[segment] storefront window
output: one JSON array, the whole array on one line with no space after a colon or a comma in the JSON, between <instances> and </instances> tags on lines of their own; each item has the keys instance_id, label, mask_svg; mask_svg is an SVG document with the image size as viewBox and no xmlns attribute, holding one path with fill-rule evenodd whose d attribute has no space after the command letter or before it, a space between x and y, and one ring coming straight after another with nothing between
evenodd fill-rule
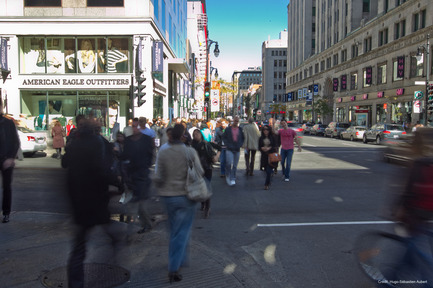
<instances>
[{"instance_id":1,"label":"storefront window","mask_svg":"<svg viewBox=\"0 0 433 288\"><path fill-rule=\"evenodd\" d=\"M384 104L380 104L376 106L376 122L378 123L382 123L386 122L386 109L384 108Z\"/></svg>"},{"instance_id":2,"label":"storefront window","mask_svg":"<svg viewBox=\"0 0 433 288\"><path fill-rule=\"evenodd\" d=\"M153 105L153 115L155 118L159 116L159 117L163 117L163 98L162 96L158 94L154 94Z\"/></svg>"},{"instance_id":3,"label":"storefront window","mask_svg":"<svg viewBox=\"0 0 433 288\"><path fill-rule=\"evenodd\" d=\"M415 55L412 55L410 58L410 75L411 79L413 77L423 76L424 65L423 56L419 61Z\"/></svg>"},{"instance_id":4,"label":"storefront window","mask_svg":"<svg viewBox=\"0 0 433 288\"><path fill-rule=\"evenodd\" d=\"M400 103L393 103L392 105L391 122L394 123L401 124L406 123L410 123L411 121L412 106L412 102L402 102Z\"/></svg>"},{"instance_id":5,"label":"storefront window","mask_svg":"<svg viewBox=\"0 0 433 288\"><path fill-rule=\"evenodd\" d=\"M337 108L336 118L337 122L346 122L346 109L342 107L343 108Z\"/></svg>"},{"instance_id":6,"label":"storefront window","mask_svg":"<svg viewBox=\"0 0 433 288\"><path fill-rule=\"evenodd\" d=\"M21 91L21 113L26 115L27 125L30 129L39 130L49 130L54 120L59 120L64 127L69 119L75 120L76 115L81 114L87 117L92 117L100 123L103 135L109 135L117 122L120 129L124 128L130 116L129 111L130 104L128 91L31 91Z\"/></svg>"},{"instance_id":7,"label":"storefront window","mask_svg":"<svg viewBox=\"0 0 433 288\"><path fill-rule=\"evenodd\" d=\"M25 74L46 74L83 73L85 74L94 73L127 73L132 71L131 55L132 43L132 38L105 37L95 38L65 38L23 37L19 39L20 45L20 73Z\"/></svg>"},{"instance_id":8,"label":"storefront window","mask_svg":"<svg viewBox=\"0 0 433 288\"><path fill-rule=\"evenodd\" d=\"M385 84L387 81L387 77L386 79L387 73L387 65L385 64L381 64L383 65L379 65L378 68L377 80L378 84Z\"/></svg>"}]
</instances>

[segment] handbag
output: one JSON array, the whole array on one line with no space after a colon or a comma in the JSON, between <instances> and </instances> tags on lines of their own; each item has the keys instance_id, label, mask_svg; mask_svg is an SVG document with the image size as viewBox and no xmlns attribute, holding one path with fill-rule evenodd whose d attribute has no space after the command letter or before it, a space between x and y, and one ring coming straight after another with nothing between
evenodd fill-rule
<instances>
[{"instance_id":1,"label":"handbag","mask_svg":"<svg viewBox=\"0 0 433 288\"><path fill-rule=\"evenodd\" d=\"M185 151L187 162L187 175L186 184L187 198L193 201L199 202L203 202L207 200L211 197L212 193L210 184L197 170L194 162L192 158L186 147L185 146Z\"/></svg>"},{"instance_id":2,"label":"handbag","mask_svg":"<svg viewBox=\"0 0 433 288\"><path fill-rule=\"evenodd\" d=\"M280 162L281 160L281 155L278 153L270 153L268 156L268 158L269 164L274 165L274 163Z\"/></svg>"}]
</instances>

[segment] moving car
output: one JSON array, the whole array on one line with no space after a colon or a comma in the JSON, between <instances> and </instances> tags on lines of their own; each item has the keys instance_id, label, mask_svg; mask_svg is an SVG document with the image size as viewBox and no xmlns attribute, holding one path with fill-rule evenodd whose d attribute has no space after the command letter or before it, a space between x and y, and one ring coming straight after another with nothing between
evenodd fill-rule
<instances>
[{"instance_id":1,"label":"moving car","mask_svg":"<svg viewBox=\"0 0 433 288\"><path fill-rule=\"evenodd\" d=\"M24 155L28 155L31 156L35 154L35 153L39 151L43 151L47 149L47 145L46 132L44 132L34 131L28 128L20 126L17 126L18 133L21 144L21 148Z\"/></svg>"},{"instance_id":2,"label":"moving car","mask_svg":"<svg viewBox=\"0 0 433 288\"><path fill-rule=\"evenodd\" d=\"M327 126L326 124L315 124L310 130L310 135L320 135L324 136L325 128L326 130Z\"/></svg>"},{"instance_id":3,"label":"moving car","mask_svg":"<svg viewBox=\"0 0 433 288\"><path fill-rule=\"evenodd\" d=\"M340 138L344 140L347 139L351 141L358 140L363 140L363 137L364 133L367 129L367 127L363 126L352 126L348 128L340 133Z\"/></svg>"},{"instance_id":4,"label":"moving car","mask_svg":"<svg viewBox=\"0 0 433 288\"><path fill-rule=\"evenodd\" d=\"M400 164L406 165L410 165L415 158L420 157L433 157L433 128L418 128L414 133L407 136L403 141L393 142L394 145L389 144L385 150L383 157L385 161L390 162L394 162Z\"/></svg>"},{"instance_id":5,"label":"moving car","mask_svg":"<svg viewBox=\"0 0 433 288\"><path fill-rule=\"evenodd\" d=\"M375 124L369 129L364 132L363 139L363 143L367 143L371 141L375 141L378 145L383 141L389 141L400 140L406 136L407 134L403 126L399 124L379 123Z\"/></svg>"},{"instance_id":6,"label":"moving car","mask_svg":"<svg viewBox=\"0 0 433 288\"><path fill-rule=\"evenodd\" d=\"M303 133L304 134L310 134L311 129L314 125L311 123L306 123L302 125Z\"/></svg>"},{"instance_id":7,"label":"moving car","mask_svg":"<svg viewBox=\"0 0 433 288\"><path fill-rule=\"evenodd\" d=\"M331 122L325 130L324 136L326 137L328 136L332 138L335 137L340 138L340 133L350 127L350 124L348 123L335 122Z\"/></svg>"}]
</instances>

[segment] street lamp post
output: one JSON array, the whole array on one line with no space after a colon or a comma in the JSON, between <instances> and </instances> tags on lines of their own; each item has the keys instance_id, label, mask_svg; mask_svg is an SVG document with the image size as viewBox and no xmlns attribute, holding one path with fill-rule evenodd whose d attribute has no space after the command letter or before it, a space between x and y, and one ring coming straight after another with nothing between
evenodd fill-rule
<instances>
[{"instance_id":1,"label":"street lamp post","mask_svg":"<svg viewBox=\"0 0 433 288\"><path fill-rule=\"evenodd\" d=\"M425 82L426 84L424 104L424 125L427 126L428 124L428 95L429 89L430 67L430 58L429 54L430 50L429 45L430 47L429 40L429 34L427 34L427 41L426 45L420 45L418 48L417 54L416 56L418 61L421 60L422 54L421 50L422 51L427 54L425 59L427 63L426 68L426 80Z\"/></svg>"},{"instance_id":2,"label":"street lamp post","mask_svg":"<svg viewBox=\"0 0 433 288\"><path fill-rule=\"evenodd\" d=\"M210 50L212 44L215 44L214 53L215 57L218 57L220 52L218 42L210 39L207 39L207 47L206 52L207 62L206 71L207 69L206 78L206 82L209 82L210 80L210 72L211 74L210 67L211 69L210 64L209 58ZM206 110L206 118L208 121L209 117L209 113L210 107L207 107Z\"/></svg>"}]
</instances>

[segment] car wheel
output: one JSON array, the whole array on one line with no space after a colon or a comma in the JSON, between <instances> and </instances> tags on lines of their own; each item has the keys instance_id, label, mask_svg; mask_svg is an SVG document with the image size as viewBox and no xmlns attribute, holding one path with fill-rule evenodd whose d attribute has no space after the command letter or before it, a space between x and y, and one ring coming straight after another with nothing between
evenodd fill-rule
<instances>
[{"instance_id":1,"label":"car wheel","mask_svg":"<svg viewBox=\"0 0 433 288\"><path fill-rule=\"evenodd\" d=\"M365 143L369 142L367 140L367 138L364 134L363 141L363 143L367 144Z\"/></svg>"},{"instance_id":2,"label":"car wheel","mask_svg":"<svg viewBox=\"0 0 433 288\"><path fill-rule=\"evenodd\" d=\"M353 135L350 136L350 141L354 141Z\"/></svg>"},{"instance_id":3,"label":"car wheel","mask_svg":"<svg viewBox=\"0 0 433 288\"><path fill-rule=\"evenodd\" d=\"M377 136L376 139L376 144L379 145L381 141L380 136Z\"/></svg>"}]
</instances>

